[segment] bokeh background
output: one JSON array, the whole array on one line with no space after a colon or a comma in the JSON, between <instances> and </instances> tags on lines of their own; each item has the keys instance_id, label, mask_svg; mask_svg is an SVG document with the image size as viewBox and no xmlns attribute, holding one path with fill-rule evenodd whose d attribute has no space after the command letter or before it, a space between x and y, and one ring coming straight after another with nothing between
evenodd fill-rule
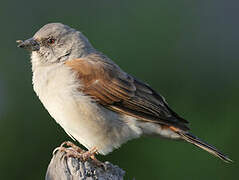
<instances>
[{"instance_id":1,"label":"bokeh background","mask_svg":"<svg viewBox=\"0 0 239 180\"><path fill-rule=\"evenodd\" d=\"M52 150L65 140L70 140L63 130L57 125L44 108L34 93L31 84L31 69L29 53L21 49L16 48L16 40L29 38L43 25L50 22L62 22L82 31L89 39L95 47L106 54L116 62L126 71L148 83L163 95L174 110L191 122L191 128L194 133L228 154L236 162L232 164L224 163L205 152L187 143L147 137L129 142L113 153L99 159L106 160L118 165L127 171L125 179L143 180L148 179L176 179L191 180L214 179L221 180L238 178L239 144L238 139L239 113L238 109L239 75L239 22L239 1L211 0L190 1L184 0L116 0L79 0L75 1L43 0L39 1L25 0L1 0L0 5L0 35L1 39L0 48L0 165L0 179L10 179L39 180L44 178L47 167L52 155Z\"/></svg>"}]
</instances>

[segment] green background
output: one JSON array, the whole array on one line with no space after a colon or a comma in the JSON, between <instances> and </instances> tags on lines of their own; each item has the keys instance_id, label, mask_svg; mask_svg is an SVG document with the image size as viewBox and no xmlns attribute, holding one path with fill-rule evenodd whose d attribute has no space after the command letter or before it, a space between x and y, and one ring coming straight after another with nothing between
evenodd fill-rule
<instances>
[{"instance_id":1,"label":"green background","mask_svg":"<svg viewBox=\"0 0 239 180\"><path fill-rule=\"evenodd\" d=\"M238 133L239 117L238 113L239 67L239 25L238 21L239 13L239 1L211 0L190 1L184 0L117 0L77 0L72 1L46 0L37 1L29 0L11 0L0 2L0 35L1 39L0 46L0 163L0 179L12 179L37 180L43 179L54 148L58 146L63 140L70 140L59 125L57 125L44 108L33 91L31 83L31 69L29 52L16 48L15 40L29 38L43 25L50 22L61 22L71 26L83 32L97 49L103 52L119 64L121 68L149 84L164 96L173 109L188 120L193 133L227 153L235 162L231 164L227 164L190 144L149 137L131 141L109 155L99 158L116 164L127 171L125 179L143 180L148 179L176 179L191 180L214 179L218 180L231 179L237 179L238 175L239 148Z\"/></svg>"}]
</instances>

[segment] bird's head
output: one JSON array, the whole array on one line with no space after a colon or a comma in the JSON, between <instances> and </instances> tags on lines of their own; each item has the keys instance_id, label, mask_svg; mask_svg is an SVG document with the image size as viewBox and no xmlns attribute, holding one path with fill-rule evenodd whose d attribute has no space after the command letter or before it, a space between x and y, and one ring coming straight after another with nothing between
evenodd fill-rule
<instances>
[{"instance_id":1,"label":"bird's head","mask_svg":"<svg viewBox=\"0 0 239 180\"><path fill-rule=\"evenodd\" d=\"M86 37L80 32L66 25L59 23L51 23L44 25L41 29L37 31L33 37L24 41L16 41L20 44L17 46L26 49L32 52L32 56L38 58L32 58L32 61L38 61L34 63L43 65L57 63L72 59L81 57L88 54L94 50L94 49Z\"/></svg>"}]
</instances>

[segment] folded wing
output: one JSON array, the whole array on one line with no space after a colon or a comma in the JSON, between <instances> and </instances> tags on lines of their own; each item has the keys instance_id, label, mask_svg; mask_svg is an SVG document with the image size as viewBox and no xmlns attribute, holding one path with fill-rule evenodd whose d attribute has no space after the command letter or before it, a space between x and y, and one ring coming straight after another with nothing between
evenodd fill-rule
<instances>
[{"instance_id":1,"label":"folded wing","mask_svg":"<svg viewBox=\"0 0 239 180\"><path fill-rule=\"evenodd\" d=\"M103 106L116 112L126 114L135 117L140 120L145 121L156 123L163 125L173 126L181 129L185 131L190 129L186 125L188 122L182 118L169 108L163 97L151 88L146 84L129 75L120 69L119 67L106 57L101 54L93 54L85 57L68 61L64 64L77 72L79 81L85 85L79 89L93 98L99 103Z\"/></svg>"}]
</instances>

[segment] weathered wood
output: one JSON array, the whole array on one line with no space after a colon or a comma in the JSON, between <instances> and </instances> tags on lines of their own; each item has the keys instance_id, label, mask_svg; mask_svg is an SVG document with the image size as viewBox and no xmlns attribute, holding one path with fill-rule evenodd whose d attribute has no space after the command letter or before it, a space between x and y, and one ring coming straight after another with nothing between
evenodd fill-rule
<instances>
[{"instance_id":1,"label":"weathered wood","mask_svg":"<svg viewBox=\"0 0 239 180\"><path fill-rule=\"evenodd\" d=\"M103 167L99 167L94 164L90 158L88 161L84 162L79 159L71 157L67 157L65 152L57 151L53 156L47 170L45 180L97 180L123 180L123 175L124 177L125 172L117 166L107 162L104 163L104 169Z\"/></svg>"}]
</instances>

